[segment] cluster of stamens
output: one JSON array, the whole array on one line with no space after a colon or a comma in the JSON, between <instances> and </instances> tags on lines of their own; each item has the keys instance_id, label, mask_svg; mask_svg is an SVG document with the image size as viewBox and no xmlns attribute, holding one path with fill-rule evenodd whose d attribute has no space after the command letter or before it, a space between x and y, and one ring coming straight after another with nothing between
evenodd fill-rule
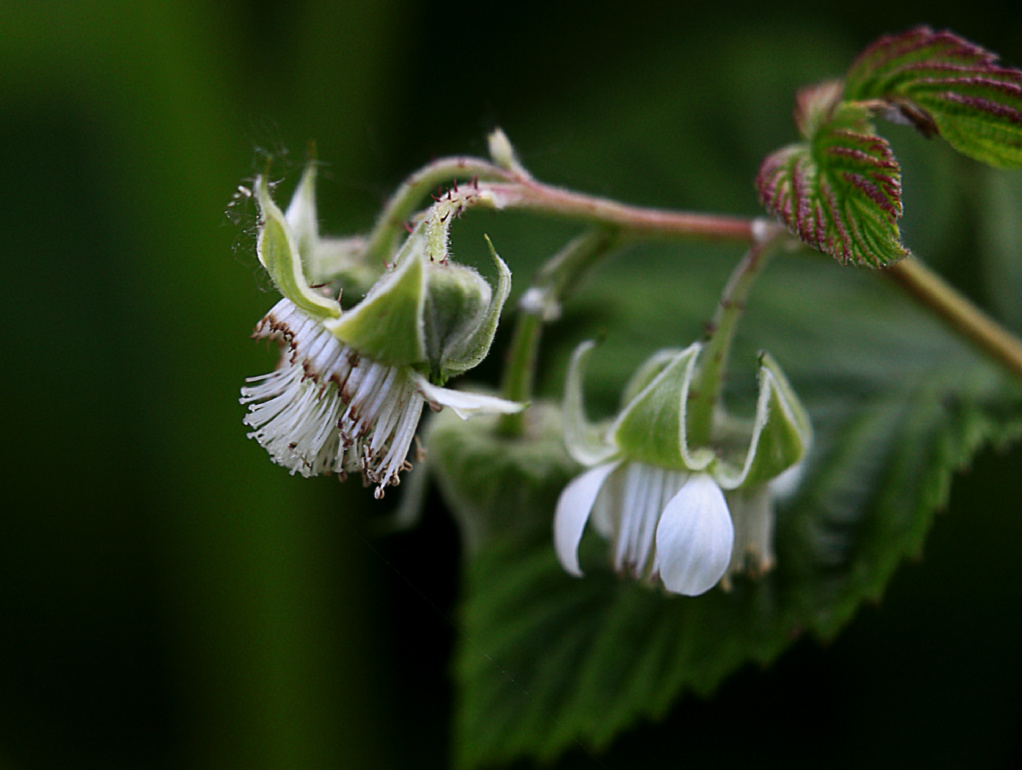
<instances>
[{"instance_id":1,"label":"cluster of stamens","mask_svg":"<svg viewBox=\"0 0 1022 770\"><path fill-rule=\"evenodd\" d=\"M283 349L279 368L268 374L246 379L241 401L249 406L244 422L254 430L250 433L267 451L275 462L306 477L323 474L339 474L343 480L349 472L360 472L367 485L376 484L375 497L382 498L385 487L399 483L399 472L412 468L407 458L426 401L403 368L385 365L359 355L289 300L283 299L257 324L253 337L279 341Z\"/></svg>"}]
</instances>

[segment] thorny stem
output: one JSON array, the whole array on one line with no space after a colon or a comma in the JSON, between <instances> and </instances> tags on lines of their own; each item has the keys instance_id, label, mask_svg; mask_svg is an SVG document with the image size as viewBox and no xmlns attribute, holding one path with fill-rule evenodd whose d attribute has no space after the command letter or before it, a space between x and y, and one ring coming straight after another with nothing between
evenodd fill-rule
<instances>
[{"instance_id":1,"label":"thorny stem","mask_svg":"<svg viewBox=\"0 0 1022 770\"><path fill-rule=\"evenodd\" d=\"M689 441L694 445L707 445L711 440L713 416L721 396L731 347L738 324L744 313L748 296L760 273L776 249L780 239L775 233L753 243L733 271L722 293L713 319L708 329L708 339L701 355L700 369L689 396L687 433Z\"/></svg>"},{"instance_id":2,"label":"thorny stem","mask_svg":"<svg viewBox=\"0 0 1022 770\"><path fill-rule=\"evenodd\" d=\"M1022 379L1022 342L995 322L916 258L909 257L900 261L885 271L887 276L938 316L957 332L986 352L1017 378Z\"/></svg>"},{"instance_id":3,"label":"thorny stem","mask_svg":"<svg viewBox=\"0 0 1022 770\"><path fill-rule=\"evenodd\" d=\"M503 375L501 395L508 400L522 402L531 399L535 377L536 363L543 324L557 318L560 313L560 304L571 289L577 287L583 274L611 251L619 241L619 233L613 228L599 227L582 234L571 241L541 268L530 287L519 301L519 313ZM525 429L525 412L502 415L497 427L498 432L506 436L522 436Z\"/></svg>"}]
</instances>

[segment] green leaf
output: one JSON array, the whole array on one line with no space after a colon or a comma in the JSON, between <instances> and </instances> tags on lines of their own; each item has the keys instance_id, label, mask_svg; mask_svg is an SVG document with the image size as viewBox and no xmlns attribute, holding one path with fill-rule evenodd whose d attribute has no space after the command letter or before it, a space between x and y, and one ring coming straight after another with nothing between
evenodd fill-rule
<instances>
[{"instance_id":1,"label":"green leaf","mask_svg":"<svg viewBox=\"0 0 1022 770\"><path fill-rule=\"evenodd\" d=\"M936 510L946 502L951 477L984 443L1006 441L1022 435L1022 388L874 273L836 270L828 263L795 256L776 260L761 280L744 325L754 340L738 338L729 408L751 414L756 400L755 347L765 346L782 365L811 418L816 435L798 491L779 510L776 533L777 567L761 580L737 579L730 594L718 588L699 598L672 597L617 576L610 569L607 543L591 528L582 541L583 579L570 578L559 566L551 545L550 517L566 468L542 476L533 470L517 485L508 479L514 463L504 463L491 496L504 526L478 538L468 564L456 666L458 701L454 743L460 768L489 766L527 757L549 760L574 747L600 752L622 731L642 720L663 718L683 693L710 694L731 672L748 663L768 664L802 634L831 639L865 602L878 600L902 559L919 552ZM654 349L664 341L643 336L666 307L673 313L670 334L697 334L723 276L703 259L671 260L660 254L661 262L634 258L608 274L592 296L592 308L614 307L616 326L593 361L636 359L635 339ZM487 490L487 470L463 461L472 471L474 489ZM580 338L607 321L599 317L571 327ZM454 466L444 471L445 485L463 473ZM809 301L792 304L792 285ZM685 286L685 302L678 302L677 286ZM601 378L595 365L586 379Z\"/></svg>"},{"instance_id":2,"label":"green leaf","mask_svg":"<svg viewBox=\"0 0 1022 770\"><path fill-rule=\"evenodd\" d=\"M865 107L833 102L833 91L826 86L801 92L796 116L806 141L783 148L767 157L758 173L756 184L762 204L805 243L834 257L843 263L881 267L899 260L909 253L901 243L897 221L902 213L900 168L886 140L876 135Z\"/></svg>"},{"instance_id":3,"label":"green leaf","mask_svg":"<svg viewBox=\"0 0 1022 770\"><path fill-rule=\"evenodd\" d=\"M927 136L939 134L961 153L995 167L1010 168L1022 166L1022 71L1000 66L996 55L947 31L936 32L927 27L918 27L905 33L882 38L865 50L855 61L847 74L844 99L866 102L876 101L884 115L898 122L910 123Z\"/></svg>"}]
</instances>

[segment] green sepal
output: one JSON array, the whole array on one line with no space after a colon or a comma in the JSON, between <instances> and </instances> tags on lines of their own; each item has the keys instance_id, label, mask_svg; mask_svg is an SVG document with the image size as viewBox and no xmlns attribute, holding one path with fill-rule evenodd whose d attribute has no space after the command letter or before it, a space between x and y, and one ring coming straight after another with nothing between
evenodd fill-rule
<instances>
[{"instance_id":1,"label":"green sepal","mask_svg":"<svg viewBox=\"0 0 1022 770\"><path fill-rule=\"evenodd\" d=\"M360 235L349 237L322 237L317 241L314 256L307 266L307 275L313 284L330 283L337 285L345 292L345 296L363 297L384 273L384 260L376 258L366 251L366 239Z\"/></svg>"},{"instance_id":2,"label":"green sepal","mask_svg":"<svg viewBox=\"0 0 1022 770\"><path fill-rule=\"evenodd\" d=\"M490 287L474 269L462 265L430 263L426 265L426 289L423 310L423 330L427 361L429 365L432 381L442 384L448 375L443 364L451 353L451 346L472 333L485 309L491 295Z\"/></svg>"},{"instance_id":3,"label":"green sepal","mask_svg":"<svg viewBox=\"0 0 1022 770\"><path fill-rule=\"evenodd\" d=\"M257 247L258 258L269 274L280 293L304 311L317 318L337 318L342 310L337 301L319 294L312 289L305 275L297 241L284 215L271 198L266 177L260 175L255 184L256 200L261 212L261 222L258 230Z\"/></svg>"},{"instance_id":4,"label":"green sepal","mask_svg":"<svg viewBox=\"0 0 1022 770\"><path fill-rule=\"evenodd\" d=\"M694 471L704 471L714 459L714 453L706 448L688 449L686 419L689 392L696 367L696 362L702 346L696 343L675 355L657 376L652 379L626 406L615 422L612 431L613 440L623 455L629 459L667 468L679 468ZM644 366L639 372L647 371Z\"/></svg>"},{"instance_id":5,"label":"green sepal","mask_svg":"<svg viewBox=\"0 0 1022 770\"><path fill-rule=\"evenodd\" d=\"M617 449L607 438L607 426L590 423L586 417L584 405L583 389L584 369L589 356L597 344L592 341L586 341L577 346L570 361L565 384L563 404L564 422L564 441L571 456L582 465L591 466L605 462L617 453Z\"/></svg>"},{"instance_id":6,"label":"green sepal","mask_svg":"<svg viewBox=\"0 0 1022 770\"><path fill-rule=\"evenodd\" d=\"M492 344L503 307L511 290L511 271L497 253L488 236L484 236L497 270L497 285L491 292L487 284L489 301L485 309L472 319L472 326L462 325L467 333L450 341L447 345L446 355L443 361L443 376L448 377L455 376L475 367L485 358Z\"/></svg>"},{"instance_id":7,"label":"green sepal","mask_svg":"<svg viewBox=\"0 0 1022 770\"><path fill-rule=\"evenodd\" d=\"M760 355L759 384L759 396L747 452L741 468L733 468L723 461L718 463L713 475L723 489L751 488L769 482L804 458L812 441L813 432L808 415L784 374L774 360L765 352Z\"/></svg>"},{"instance_id":8,"label":"green sepal","mask_svg":"<svg viewBox=\"0 0 1022 770\"><path fill-rule=\"evenodd\" d=\"M310 158L285 213L285 218L293 233L297 244L305 276L312 285L334 283L358 296L364 295L383 273L384 260L375 258L367 252L367 242L364 236L326 237L320 235L316 199L317 162Z\"/></svg>"},{"instance_id":9,"label":"green sepal","mask_svg":"<svg viewBox=\"0 0 1022 770\"><path fill-rule=\"evenodd\" d=\"M680 351L676 349L663 349L655 353L642 363L629 379L622 393L621 400L623 408L636 398L665 368L668 364L676 358Z\"/></svg>"},{"instance_id":10,"label":"green sepal","mask_svg":"<svg viewBox=\"0 0 1022 770\"><path fill-rule=\"evenodd\" d=\"M301 177L285 213L285 218L293 233L303 265L304 271L312 280L318 282L318 278L313 275L315 264L314 256L319 238L318 217L315 195L316 173L316 163L311 158L306 164Z\"/></svg>"},{"instance_id":11,"label":"green sepal","mask_svg":"<svg viewBox=\"0 0 1022 770\"><path fill-rule=\"evenodd\" d=\"M426 359L426 349L423 329L423 312L425 301L426 268L421 247L422 231L420 226L409 237L397 256L395 267L376 283L362 302L339 318L324 324L334 335L358 352L380 363L397 366L410 366L423 363Z\"/></svg>"}]
</instances>

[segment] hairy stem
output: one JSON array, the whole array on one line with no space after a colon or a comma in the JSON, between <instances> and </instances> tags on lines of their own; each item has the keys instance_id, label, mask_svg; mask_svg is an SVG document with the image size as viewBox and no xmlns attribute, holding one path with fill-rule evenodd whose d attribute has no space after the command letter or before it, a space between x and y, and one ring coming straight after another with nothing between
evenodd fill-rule
<instances>
[{"instance_id":1,"label":"hairy stem","mask_svg":"<svg viewBox=\"0 0 1022 770\"><path fill-rule=\"evenodd\" d=\"M886 275L949 325L954 330L978 346L1016 377L1022 379L1022 342L998 324L917 259L910 257L898 262L885 271Z\"/></svg>"},{"instance_id":2,"label":"hairy stem","mask_svg":"<svg viewBox=\"0 0 1022 770\"><path fill-rule=\"evenodd\" d=\"M713 415L720 399L726 373L731 347L738 324L744 313L748 297L757 278L776 248L779 238L769 237L752 244L732 273L722 293L713 319L709 327L709 337L701 354L700 369L689 396L687 429L688 438L692 445L708 445L712 437Z\"/></svg>"},{"instance_id":3,"label":"hairy stem","mask_svg":"<svg viewBox=\"0 0 1022 770\"><path fill-rule=\"evenodd\" d=\"M650 238L699 238L715 240L752 242L756 237L757 220L744 218L639 207L544 184L531 179L522 179L514 182L494 183L481 186L491 193L496 208L513 208L537 211L559 217L585 221L619 228L623 235ZM771 222L768 227L781 229Z\"/></svg>"},{"instance_id":4,"label":"hairy stem","mask_svg":"<svg viewBox=\"0 0 1022 770\"><path fill-rule=\"evenodd\" d=\"M395 251L408 219L419 207L424 198L440 185L461 179L467 184L474 184L481 180L511 180L516 178L514 174L480 158L460 156L438 159L426 165L408 177L386 202L368 239L366 247L367 252L381 254L385 260Z\"/></svg>"}]
</instances>

